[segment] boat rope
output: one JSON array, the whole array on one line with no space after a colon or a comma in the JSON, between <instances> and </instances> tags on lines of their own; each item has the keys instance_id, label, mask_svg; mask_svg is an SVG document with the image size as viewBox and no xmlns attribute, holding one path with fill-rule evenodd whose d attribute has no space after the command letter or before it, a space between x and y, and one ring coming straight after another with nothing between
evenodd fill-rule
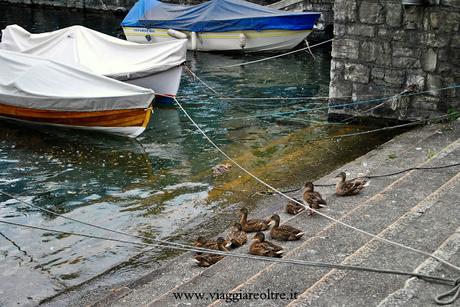
<instances>
[{"instance_id":1,"label":"boat rope","mask_svg":"<svg viewBox=\"0 0 460 307\"><path fill-rule=\"evenodd\" d=\"M289 200L298 204L318 214L343 226L371 237L383 242L403 248L432 258L456 270L456 271L460 271L460 267L457 266L445 260L424 251L387 239L378 236L369 232L353 226L346 223L342 221L325 214L315 209L307 207L306 205L284 193L278 189L269 184L252 173L241 165L222 150L219 146L215 144L199 126L193 119L189 114L183 107L177 99L173 99L185 115L209 143L218 151L225 157L244 172L257 181L276 193L284 197Z\"/></svg>"},{"instance_id":2,"label":"boat rope","mask_svg":"<svg viewBox=\"0 0 460 307\"><path fill-rule=\"evenodd\" d=\"M55 216L58 217L87 226L106 231L126 236L139 239L157 242L157 243L164 244L174 245L176 246L188 248L192 247L192 246L184 244L172 242L171 241L155 239L150 237L132 234L119 230L114 229L83 221L78 219L72 218L48 209L41 207L30 202L25 201L19 198L14 196L11 194L4 191L0 190L0 194L2 194L21 203L41 211L46 212ZM206 252L213 251L205 248L193 247L201 251Z\"/></svg>"},{"instance_id":3,"label":"boat rope","mask_svg":"<svg viewBox=\"0 0 460 307\"><path fill-rule=\"evenodd\" d=\"M454 279L413 272L376 268L352 265L338 264L324 262L289 259L285 259L270 257L259 256L247 254L224 251L216 250L209 250L209 254L225 256L246 259L261 261L304 266L320 268L324 268L344 270L359 271L416 277L426 281L431 282L450 285L454 288L442 294L435 298L436 302L440 304L446 304L442 299L457 291L458 293L458 285L460 278ZM202 252L202 249L193 247L182 247L170 245L162 245L144 242L137 242L120 239L111 238L76 232L58 230L42 227L6 221L0 219L0 223L18 227L62 234L115 242L141 246L164 248L189 252ZM458 294L453 296L453 301L458 298Z\"/></svg>"},{"instance_id":4,"label":"boat rope","mask_svg":"<svg viewBox=\"0 0 460 307\"><path fill-rule=\"evenodd\" d=\"M280 96L276 97L222 97L218 99L227 100L246 100L250 101L252 100L256 101L275 100L327 100L331 98L328 96L307 96L287 97ZM343 96L333 98L335 99L341 99L352 98L355 96L349 95L347 96ZM363 95L360 97L376 97L380 95L378 94L374 94L370 95Z\"/></svg>"},{"instance_id":5,"label":"boat rope","mask_svg":"<svg viewBox=\"0 0 460 307\"><path fill-rule=\"evenodd\" d=\"M454 287L450 290L446 292L441 294L438 296L434 298L436 303L439 305L446 305L453 304L460 296L460 277L454 282ZM447 297L451 297L450 299L444 300L444 298L449 298Z\"/></svg>"},{"instance_id":6,"label":"boat rope","mask_svg":"<svg viewBox=\"0 0 460 307\"><path fill-rule=\"evenodd\" d=\"M452 164L434 167L414 167L401 170L396 172L380 175L365 175L357 177L350 179L352 181L359 178L375 179L394 176L397 175L411 171L418 170L436 170L456 167L460 166L460 163L454 163ZM256 194L265 195L272 195L276 194L275 192L271 191L263 191L259 192L256 192ZM288 190L284 190L281 192L286 193L291 193L299 191L303 189L303 187ZM315 182L315 187L332 187L336 185L337 184L316 184ZM233 190L233 192L238 192L235 190ZM243 191L241 192L245 192L247 191Z\"/></svg>"},{"instance_id":7,"label":"boat rope","mask_svg":"<svg viewBox=\"0 0 460 307\"><path fill-rule=\"evenodd\" d=\"M121 231L90 223L63 215L52 210L44 208L27 201L25 201L11 194L4 191L0 190L0 194L4 195L21 203L41 211L46 212L55 216L71 221L95 228L135 238L152 241L164 244L170 244L179 246L184 247L191 247L191 245L176 243L170 241L164 240L160 240L149 237L131 234L126 232ZM460 163L455 163L455 164L433 167L415 167L406 169L392 173L381 175L372 175L362 176L358 178L369 178L369 179L385 177L397 175L402 173L407 172L414 170L432 170L443 169L453 167L460 166ZM271 191L261 191L253 194L273 195L275 193ZM216 190L220 190L234 192L249 192L249 191L225 189L215 188ZM296 189L281 191L284 193L290 193L298 191L302 189L302 187ZM315 186L324 187L335 186L335 184L315 184ZM211 251L208 249L195 247L203 251Z\"/></svg>"},{"instance_id":8,"label":"boat rope","mask_svg":"<svg viewBox=\"0 0 460 307\"><path fill-rule=\"evenodd\" d=\"M231 65L223 66L219 66L216 68L220 69L223 69L248 65L258 63L269 60L281 57L299 52L313 48L333 41L335 39L330 39L325 41L309 46L298 49L288 52L281 54L276 55L257 60L240 63Z\"/></svg>"},{"instance_id":9,"label":"boat rope","mask_svg":"<svg viewBox=\"0 0 460 307\"><path fill-rule=\"evenodd\" d=\"M314 59L312 60L316 60L316 58L312 51L308 41L306 38L304 41L306 45L307 50L306 48L305 52L306 52Z\"/></svg>"},{"instance_id":10,"label":"boat rope","mask_svg":"<svg viewBox=\"0 0 460 307\"><path fill-rule=\"evenodd\" d=\"M184 66L189 73L195 78L201 82L202 84L216 95L220 97L221 95L214 89L205 82L194 73L188 66L184 64Z\"/></svg>"},{"instance_id":11,"label":"boat rope","mask_svg":"<svg viewBox=\"0 0 460 307\"><path fill-rule=\"evenodd\" d=\"M281 112L269 113L247 116L241 117L237 117L223 118L219 121L242 120L255 118L266 117L271 117L281 115L302 113L320 110L332 109L337 108L342 108L350 106L355 106L357 105L374 103L386 101L395 97L395 95L379 98L366 100L362 100L345 103L344 104L328 105L323 107L307 108L303 108L298 110L286 112ZM443 91L456 88L460 88L460 84L454 84L449 86L441 88L435 89L438 91ZM429 93L431 90L429 91L425 91L414 93L408 93L398 97L406 97L420 95Z\"/></svg>"}]
</instances>

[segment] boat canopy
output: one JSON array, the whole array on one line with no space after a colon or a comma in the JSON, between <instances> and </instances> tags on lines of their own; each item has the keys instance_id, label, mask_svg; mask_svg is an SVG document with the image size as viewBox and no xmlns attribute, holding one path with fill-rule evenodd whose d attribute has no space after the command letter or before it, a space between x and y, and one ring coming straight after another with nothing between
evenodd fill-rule
<instances>
[{"instance_id":1,"label":"boat canopy","mask_svg":"<svg viewBox=\"0 0 460 307\"><path fill-rule=\"evenodd\" d=\"M258 31L267 30L305 30L312 29L316 21L320 17L320 13L312 12L305 12L301 13L289 12L274 9L241 0L213 0L196 5L188 6L165 3L155 0L139 0L133 7L123 21L121 25L125 27L145 27L182 30L186 31L203 32L220 32L244 30L254 30Z\"/></svg>"},{"instance_id":2,"label":"boat canopy","mask_svg":"<svg viewBox=\"0 0 460 307\"><path fill-rule=\"evenodd\" d=\"M126 41L80 26L73 26L50 32L38 34L32 34L18 25L11 25L2 30L2 40L0 44L0 49L9 50L52 59L70 65L80 66L94 73L121 80L125 80L139 78L170 69L186 62L187 40L175 40L151 44L140 44Z\"/></svg>"},{"instance_id":3,"label":"boat canopy","mask_svg":"<svg viewBox=\"0 0 460 307\"><path fill-rule=\"evenodd\" d=\"M101 111L123 109L148 108L155 94L152 90L132 85L70 66L47 59L9 51L0 50L0 104L12 106L44 110L65 111Z\"/></svg>"}]
</instances>

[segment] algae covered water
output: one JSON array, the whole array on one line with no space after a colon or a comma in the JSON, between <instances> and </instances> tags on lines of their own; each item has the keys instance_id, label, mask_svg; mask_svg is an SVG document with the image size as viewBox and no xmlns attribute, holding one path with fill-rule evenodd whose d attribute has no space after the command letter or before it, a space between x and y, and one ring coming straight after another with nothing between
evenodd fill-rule
<instances>
[{"instance_id":1,"label":"algae covered water","mask_svg":"<svg viewBox=\"0 0 460 307\"><path fill-rule=\"evenodd\" d=\"M145 133L135 140L69 130L39 129L0 121L0 190L14 195L22 200L73 218L134 234L164 239L170 238L189 243L196 233L198 225L243 202L250 206L257 202L257 198L247 196L264 188L234 167L222 175L213 174L212 167L227 161L205 141L178 108L155 108L151 123ZM191 75L184 73L178 98L204 131L221 147L244 166L273 185L281 188L297 186L307 179L311 180L368 151L391 137L388 133L333 141L307 142L313 138L351 132L364 127L326 124L326 110L308 111L322 105L320 100L272 100L220 99ZM141 250L136 246L21 228L0 224L0 305L14 305L38 302L70 286L77 285L129 259ZM330 59L328 48L314 50L315 59L303 52L259 64L227 69L217 67L261 58L265 55L189 53L187 66L222 97L271 97L328 96ZM40 9L31 9L0 5L0 27L15 23L32 32L48 31L75 24L81 24L112 35L117 35L120 19L112 16ZM7 196L0 196L0 219L55 229L126 239L121 236L89 228L32 208ZM206 229L205 233L216 234L232 221L225 221L214 228ZM153 252L151 261L168 255ZM114 272L110 278L120 278Z\"/></svg>"}]
</instances>

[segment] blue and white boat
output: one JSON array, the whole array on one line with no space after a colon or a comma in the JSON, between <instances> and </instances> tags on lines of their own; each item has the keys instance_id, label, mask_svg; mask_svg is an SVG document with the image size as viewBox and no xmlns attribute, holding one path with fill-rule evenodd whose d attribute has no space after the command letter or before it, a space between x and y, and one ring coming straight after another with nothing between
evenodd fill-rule
<instances>
[{"instance_id":1,"label":"blue and white boat","mask_svg":"<svg viewBox=\"0 0 460 307\"><path fill-rule=\"evenodd\" d=\"M312 31L320 13L312 12L288 12L274 9L241 0L212 0L201 4L189 6L165 3L155 0L139 0L130 11L121 24L128 40L141 43L156 42L188 38L188 50L211 51L237 51L258 52L284 50L292 49L306 38Z\"/></svg>"}]
</instances>

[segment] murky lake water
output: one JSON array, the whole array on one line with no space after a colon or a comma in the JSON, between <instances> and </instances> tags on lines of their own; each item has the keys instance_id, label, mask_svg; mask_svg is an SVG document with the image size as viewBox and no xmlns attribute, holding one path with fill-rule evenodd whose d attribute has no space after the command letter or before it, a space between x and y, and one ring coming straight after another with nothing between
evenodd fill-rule
<instances>
[{"instance_id":1,"label":"murky lake water","mask_svg":"<svg viewBox=\"0 0 460 307\"><path fill-rule=\"evenodd\" d=\"M265 189L233 167L228 174L214 177L210 168L225 161L199 134L177 108L156 109L149 128L136 140L132 140L72 131L56 131L17 126L0 122L0 190L16 195L24 200L74 218L135 234L141 234L158 238L176 237L183 241L189 241L199 223L244 200L248 204L248 193ZM247 101L241 100L223 101L211 98L209 90L184 73L179 96L184 105L212 139L245 166L277 187L297 186L307 179L313 179L358 156L390 138L390 134L307 143L310 138L354 131L363 127L326 125L311 122L325 122L326 111L304 112L306 107L315 107L312 101ZM0 224L0 305L14 305L37 301L69 286L78 284L137 254L140 249L128 245L30 230ZM188 64L191 69L224 97L297 96L328 95L330 58L328 49L316 49L314 62L308 53L299 53L261 64L219 71L213 67L261 58L261 55L188 54ZM16 23L33 32L48 31L75 24L81 24L115 36L120 21L117 17L52 10L22 8L0 5L0 27ZM28 207L4 196L0 196L0 218L20 223L107 236L103 231L96 231ZM258 115L293 111L303 111L276 116L254 117ZM226 227L223 223L218 227L207 232L214 233Z\"/></svg>"}]
</instances>

